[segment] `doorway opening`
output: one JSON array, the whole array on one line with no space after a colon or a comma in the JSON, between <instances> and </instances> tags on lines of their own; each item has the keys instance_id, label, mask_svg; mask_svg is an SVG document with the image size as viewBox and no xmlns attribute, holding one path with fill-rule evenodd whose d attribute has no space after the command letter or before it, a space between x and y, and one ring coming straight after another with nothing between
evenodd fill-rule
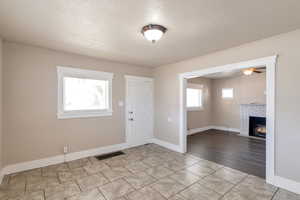
<instances>
[{"instance_id":1,"label":"doorway opening","mask_svg":"<svg viewBox=\"0 0 300 200\"><path fill-rule=\"evenodd\" d=\"M195 85L189 86L188 80L198 77L207 77L218 74L243 73L245 76L253 73L259 69L264 69L266 82L264 96L265 94L265 114L266 124L264 128L260 123L260 127L256 127L261 137L264 131L267 133L265 137L265 174L266 182L273 184L274 172L274 139L275 105L275 69L277 56L270 56L272 57L267 57L243 62L220 66L179 74L180 82L180 148L181 152L187 152L187 137L189 132L187 125L187 114L188 110L203 109L204 111L205 102L203 98L204 91L203 84L197 87ZM234 93L235 93L233 88L224 86L222 89L218 90L220 97L226 100L233 98ZM234 132L238 132L232 127L223 126L217 127L213 125L209 125L205 129L210 130L220 129L217 131ZM249 135L249 126L250 118L255 116L247 116L247 132L243 131L243 134L247 134L247 137L254 137ZM192 101L186 99L187 95L192 96L194 100ZM242 129L246 127L240 127L240 134L242 134ZM195 130L199 132L206 130ZM195 89L193 90L188 90L188 88ZM201 97L196 98L197 94ZM255 104L258 106L261 104L257 103ZM248 102L249 106L252 102ZM262 115L257 117L263 117Z\"/></svg>"}]
</instances>

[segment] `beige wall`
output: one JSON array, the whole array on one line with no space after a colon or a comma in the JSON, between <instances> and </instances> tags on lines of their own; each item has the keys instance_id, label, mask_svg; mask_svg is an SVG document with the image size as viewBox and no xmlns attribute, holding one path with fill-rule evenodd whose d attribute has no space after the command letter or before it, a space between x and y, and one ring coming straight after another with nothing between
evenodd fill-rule
<instances>
[{"instance_id":1,"label":"beige wall","mask_svg":"<svg viewBox=\"0 0 300 200\"><path fill-rule=\"evenodd\" d=\"M201 128L209 126L219 126L231 128L240 129L240 104L248 104L252 103L265 104L266 102L265 89L266 91L266 74L264 73L258 74L254 73L253 75L249 76L240 75L232 77L227 78L211 79L203 77L189 79L187 83L194 83L198 84L203 85L203 97L204 109L199 111L187 111L187 128L192 129ZM222 88L233 88L234 92L234 99L222 99Z\"/></svg>"},{"instance_id":2,"label":"beige wall","mask_svg":"<svg viewBox=\"0 0 300 200\"><path fill-rule=\"evenodd\" d=\"M124 100L125 90L124 74L135 75L152 76L152 70L130 65L122 64L71 54L30 46L8 42L4 42L4 95L4 133L3 138L4 142L4 164L6 165L26 161L30 161L57 155L63 153L63 146L67 144L70 146L70 151L73 152L125 142L124 117L124 107L118 107L117 100ZM56 66L69 66L88 69L111 72L115 75L113 81L113 115L109 117L86 118L80 119L70 119L58 120L56 116L57 108L57 87Z\"/></svg>"},{"instance_id":3,"label":"beige wall","mask_svg":"<svg viewBox=\"0 0 300 200\"><path fill-rule=\"evenodd\" d=\"M266 90L266 73L254 74L250 76L241 76L229 78L215 79L212 82L212 118L211 125L220 126L231 128L240 129L240 105L243 104L256 103L265 104L266 102L265 90ZM234 94L234 99L222 99L222 88L233 88Z\"/></svg>"},{"instance_id":4,"label":"beige wall","mask_svg":"<svg viewBox=\"0 0 300 200\"><path fill-rule=\"evenodd\" d=\"M300 100L300 94L297 90L297 86L300 85L300 81L299 77L300 71L300 61L299 57L300 43L300 30L292 32L250 43L237 47L218 52L173 64L163 66L156 68L155 73L156 84L155 93L155 110L155 135L158 139L175 144L179 144L179 84L178 73L187 72L226 64L239 62L278 54L279 56L277 64L276 77L276 97L275 101L276 105L275 144L275 173L280 176L300 182L300 163L299 159L295 159L300 153L299 142L300 144L300 136L299 132L300 128L300 108L299 104ZM169 116L172 120L168 121Z\"/></svg>"},{"instance_id":5,"label":"beige wall","mask_svg":"<svg viewBox=\"0 0 300 200\"><path fill-rule=\"evenodd\" d=\"M187 127L188 129L192 129L199 128L211 125L211 79L200 77L199 78L195 78L191 79L188 80L188 83L199 84L203 86L203 109L199 111L188 111L187 114Z\"/></svg>"},{"instance_id":6,"label":"beige wall","mask_svg":"<svg viewBox=\"0 0 300 200\"><path fill-rule=\"evenodd\" d=\"M0 170L2 167L3 162L3 158L2 154L3 150L2 150L3 148L2 135L3 131L2 133L3 128L2 123L2 83L3 75L2 77L3 63L3 55L2 57L3 51L3 41L0 37Z\"/></svg>"}]
</instances>

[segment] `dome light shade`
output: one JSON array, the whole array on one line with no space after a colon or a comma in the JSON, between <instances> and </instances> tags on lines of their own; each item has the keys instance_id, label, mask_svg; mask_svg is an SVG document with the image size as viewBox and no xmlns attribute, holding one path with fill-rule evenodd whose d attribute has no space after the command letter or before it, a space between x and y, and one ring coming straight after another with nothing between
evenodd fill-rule
<instances>
[{"instance_id":1,"label":"dome light shade","mask_svg":"<svg viewBox=\"0 0 300 200\"><path fill-rule=\"evenodd\" d=\"M253 73L254 69L255 68L251 68L243 70L244 75L251 75Z\"/></svg>"},{"instance_id":2,"label":"dome light shade","mask_svg":"<svg viewBox=\"0 0 300 200\"><path fill-rule=\"evenodd\" d=\"M160 39L167 30L166 28L160 25L154 24L150 24L145 26L144 26L141 31L144 36L147 40L152 41L152 43L154 43Z\"/></svg>"}]
</instances>

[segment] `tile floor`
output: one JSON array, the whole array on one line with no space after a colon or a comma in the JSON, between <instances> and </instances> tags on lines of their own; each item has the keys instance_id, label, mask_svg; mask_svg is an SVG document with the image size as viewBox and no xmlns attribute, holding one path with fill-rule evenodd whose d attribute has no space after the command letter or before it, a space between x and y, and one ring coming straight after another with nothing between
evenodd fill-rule
<instances>
[{"instance_id":1,"label":"tile floor","mask_svg":"<svg viewBox=\"0 0 300 200\"><path fill-rule=\"evenodd\" d=\"M265 183L263 179L193 156L189 154L181 154L174 152L153 144L150 144L124 150L127 154L109 159L100 161L92 157L18 173L5 176L4 180L0 187L0 200L167 200L215 200L219 199L228 200L300 200L300 196L272 186Z\"/></svg>"}]
</instances>

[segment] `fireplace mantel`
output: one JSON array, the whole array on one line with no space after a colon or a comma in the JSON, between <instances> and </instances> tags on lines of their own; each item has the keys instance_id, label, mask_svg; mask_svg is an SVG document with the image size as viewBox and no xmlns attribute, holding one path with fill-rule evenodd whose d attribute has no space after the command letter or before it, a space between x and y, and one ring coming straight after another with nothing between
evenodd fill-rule
<instances>
[{"instance_id":1,"label":"fireplace mantel","mask_svg":"<svg viewBox=\"0 0 300 200\"><path fill-rule=\"evenodd\" d=\"M250 116L259 117L266 117L266 104L262 104L253 103L249 104L241 104L240 107L240 120L241 126L240 134L244 136L249 136L249 118Z\"/></svg>"}]
</instances>

